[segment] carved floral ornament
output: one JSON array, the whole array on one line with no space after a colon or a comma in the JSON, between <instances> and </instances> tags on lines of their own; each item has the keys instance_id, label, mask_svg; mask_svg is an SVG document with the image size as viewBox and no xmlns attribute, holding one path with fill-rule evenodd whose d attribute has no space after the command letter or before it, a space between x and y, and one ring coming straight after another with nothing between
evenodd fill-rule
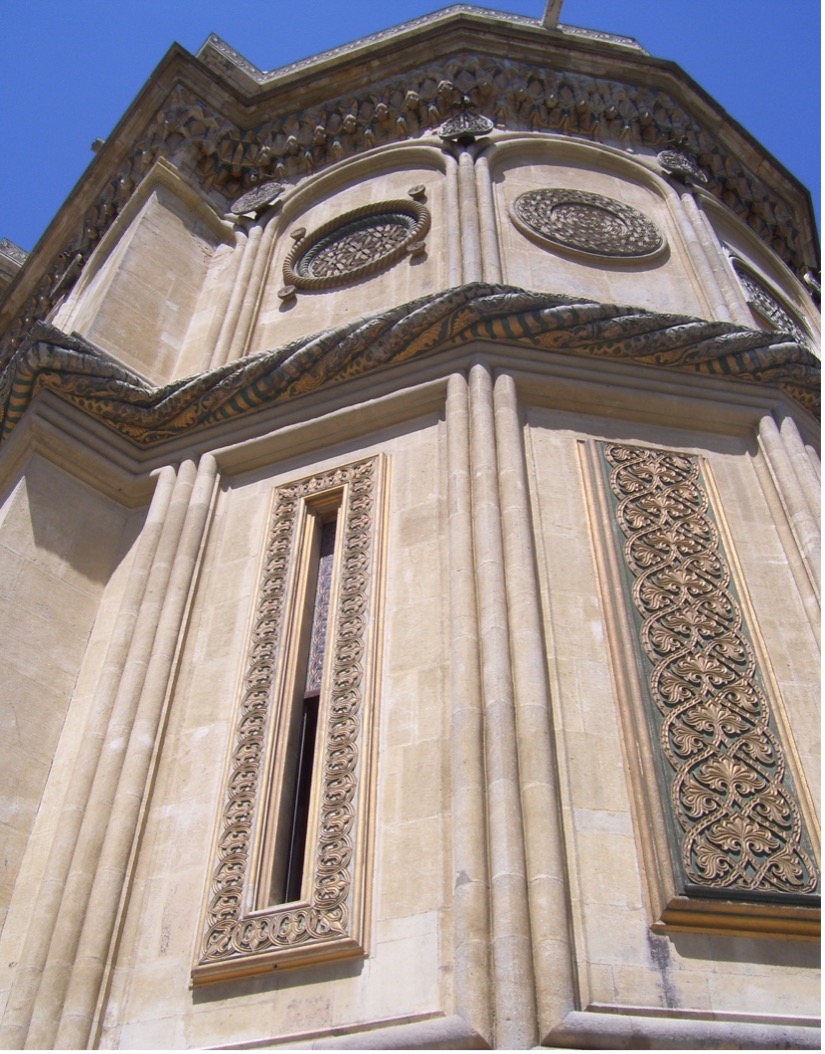
<instances>
[{"instance_id":1,"label":"carved floral ornament","mask_svg":"<svg viewBox=\"0 0 825 1054\"><path fill-rule=\"evenodd\" d=\"M458 114L442 123L438 130L439 137L446 141L450 141L462 144L467 144L490 134L495 126L494 122L485 116L471 113L466 109L462 109Z\"/></svg>"},{"instance_id":2,"label":"carved floral ornament","mask_svg":"<svg viewBox=\"0 0 825 1054\"><path fill-rule=\"evenodd\" d=\"M697 456L604 442L600 447L612 500L613 534L618 542L627 576L623 581L636 614L633 624L646 684L647 716L659 762L660 795L670 816L675 870L686 894L817 905L819 876L791 774L715 521Z\"/></svg>"},{"instance_id":3,"label":"carved floral ornament","mask_svg":"<svg viewBox=\"0 0 825 1054\"><path fill-rule=\"evenodd\" d=\"M523 231L569 251L593 256L626 259L638 259L652 256L662 251L666 244L664 237L654 223L639 211L614 199L599 194L563 188L545 188L520 194L512 205L511 215L515 224Z\"/></svg>"},{"instance_id":4,"label":"carved floral ornament","mask_svg":"<svg viewBox=\"0 0 825 1054\"><path fill-rule=\"evenodd\" d=\"M286 284L280 295L285 299L298 289L307 291L333 289L371 275L390 266L407 254L414 255L424 250L423 240L430 226L430 212L421 202L396 199L362 206L324 224L308 235L301 230L294 232L296 243L284 263L283 273Z\"/></svg>"},{"instance_id":5,"label":"carved floral ornament","mask_svg":"<svg viewBox=\"0 0 825 1054\"><path fill-rule=\"evenodd\" d=\"M367 833L365 818L371 787L373 670L375 650L371 645L380 591L379 540L383 460L375 457L312 476L278 488L275 492L232 748L224 786L224 800L197 961L192 972L193 983L200 984L268 970L277 965L361 954L366 899ZM291 590L299 560L297 539L304 505L333 492L342 492L342 549L330 636L329 682L319 718L321 757L318 801L308 841L311 860L301 900L252 910L269 878L257 873L257 846L265 813L277 793L269 774L273 764L267 753L284 699L279 694L296 600Z\"/></svg>"}]
</instances>

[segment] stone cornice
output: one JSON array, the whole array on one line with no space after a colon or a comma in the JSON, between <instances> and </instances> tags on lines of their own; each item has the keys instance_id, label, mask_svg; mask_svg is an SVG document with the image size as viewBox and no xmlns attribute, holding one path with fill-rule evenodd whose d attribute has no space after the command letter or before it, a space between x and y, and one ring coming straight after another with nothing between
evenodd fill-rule
<instances>
[{"instance_id":1,"label":"stone cornice","mask_svg":"<svg viewBox=\"0 0 825 1054\"><path fill-rule=\"evenodd\" d=\"M210 197L221 211L257 182L272 179L293 184L337 161L391 143L429 135L468 98L502 130L569 136L615 146L651 158L681 137L708 178L707 190L745 223L796 273L817 269L818 254L809 197L801 186L674 64L570 29L548 30L535 20L501 16L460 6L378 36L369 47L370 63L356 61L358 43L262 76L270 79L261 85L248 78L253 94L245 93L226 75L174 45L107 141L13 282L0 306L0 364L19 346L36 320L45 318L79 275L97 245L153 164L163 156Z\"/></svg>"},{"instance_id":2,"label":"stone cornice","mask_svg":"<svg viewBox=\"0 0 825 1054\"><path fill-rule=\"evenodd\" d=\"M784 335L753 331L735 325L539 293L498 285L472 284L435 294L258 355L231 362L217 369L156 388L88 342L41 323L0 376L0 421L4 438L12 431L34 396L45 387L143 447L318 390L421 355L482 342L592 358L604 358L719 378L733 378L781 389L813 415L819 415L819 362L810 352Z\"/></svg>"},{"instance_id":3,"label":"stone cornice","mask_svg":"<svg viewBox=\"0 0 825 1054\"><path fill-rule=\"evenodd\" d=\"M541 20L464 4L455 4L436 12L431 13L300 60L269 70L261 70L214 33L210 35L197 53L197 57L212 69L226 77L242 90L251 91L278 83L297 73L308 71L315 72L342 58L356 58L362 52L389 41L396 47L399 41L425 28L439 26L461 17L474 20L481 24L503 23L507 28L517 26L544 33L549 31ZM644 55L648 54L634 38L559 23L553 31L560 34L636 51Z\"/></svg>"},{"instance_id":4,"label":"stone cornice","mask_svg":"<svg viewBox=\"0 0 825 1054\"><path fill-rule=\"evenodd\" d=\"M22 266L29 254L20 247L6 238L0 238L0 255L6 258L17 267Z\"/></svg>"}]
</instances>

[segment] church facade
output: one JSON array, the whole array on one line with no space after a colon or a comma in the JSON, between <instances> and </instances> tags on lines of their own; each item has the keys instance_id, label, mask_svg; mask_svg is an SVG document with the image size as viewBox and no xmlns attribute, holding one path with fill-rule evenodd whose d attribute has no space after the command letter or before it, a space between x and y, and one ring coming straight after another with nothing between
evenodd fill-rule
<instances>
[{"instance_id":1,"label":"church facade","mask_svg":"<svg viewBox=\"0 0 825 1054\"><path fill-rule=\"evenodd\" d=\"M0 244L0 603L4 642L0 920L0 1046L11 1048L819 1048L819 377L818 248L809 195L673 63L650 56L632 39L562 25L554 2L539 21L460 5L279 70L259 71L215 36L194 57L175 45L105 143L31 256Z\"/></svg>"}]
</instances>

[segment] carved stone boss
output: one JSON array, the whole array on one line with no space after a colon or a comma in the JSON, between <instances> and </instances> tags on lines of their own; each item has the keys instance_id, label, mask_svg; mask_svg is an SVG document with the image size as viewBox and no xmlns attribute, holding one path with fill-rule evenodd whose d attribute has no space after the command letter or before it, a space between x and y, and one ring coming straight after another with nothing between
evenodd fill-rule
<instances>
[{"instance_id":1,"label":"carved stone boss","mask_svg":"<svg viewBox=\"0 0 825 1054\"><path fill-rule=\"evenodd\" d=\"M704 185L708 184L708 177L690 155L677 150L665 150L658 153L657 160L664 171L687 183L693 183Z\"/></svg>"},{"instance_id":2,"label":"carved stone boss","mask_svg":"<svg viewBox=\"0 0 825 1054\"><path fill-rule=\"evenodd\" d=\"M377 623L380 570L379 526L383 472L383 459L375 457L281 486L275 493L225 791L199 953L191 975L195 985L266 971L277 966L362 954L367 876L368 807L371 795L374 664L375 649L369 640ZM278 789L270 785L268 750L279 715L278 687L283 671L296 559L297 538L302 504L341 491L341 554L331 628L329 682L319 719L322 759L316 819L307 836L312 849L307 899L257 910L253 906L269 876L255 874L263 815Z\"/></svg>"},{"instance_id":3,"label":"carved stone boss","mask_svg":"<svg viewBox=\"0 0 825 1054\"><path fill-rule=\"evenodd\" d=\"M636 617L633 621L646 685L648 713L663 802L668 802L674 871L684 894L816 905L818 874L782 743L779 737L700 472L699 458L668 451L601 443L617 533Z\"/></svg>"},{"instance_id":4,"label":"carved stone boss","mask_svg":"<svg viewBox=\"0 0 825 1054\"><path fill-rule=\"evenodd\" d=\"M544 188L521 194L513 203L512 214L515 223L522 230L546 240L553 244L575 252L604 257L641 258L656 254L665 247L665 239L654 223L638 210L606 196L589 192L559 188Z\"/></svg>"}]
</instances>

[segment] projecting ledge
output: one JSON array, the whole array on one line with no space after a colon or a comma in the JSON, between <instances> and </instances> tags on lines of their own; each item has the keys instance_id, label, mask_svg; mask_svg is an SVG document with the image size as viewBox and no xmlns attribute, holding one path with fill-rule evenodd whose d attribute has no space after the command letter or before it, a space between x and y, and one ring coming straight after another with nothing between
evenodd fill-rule
<instances>
[{"instance_id":1,"label":"projecting ledge","mask_svg":"<svg viewBox=\"0 0 825 1054\"><path fill-rule=\"evenodd\" d=\"M776 1018L760 1021L748 1021L692 1016L674 1017L675 1010L661 1016L654 1010L649 1013L625 1013L619 1007L601 1010L573 1012L543 1040L542 1046L563 1046L597 1049L726 1049L822 1049L819 1022L814 1019L799 1019L786 1023Z\"/></svg>"}]
</instances>

